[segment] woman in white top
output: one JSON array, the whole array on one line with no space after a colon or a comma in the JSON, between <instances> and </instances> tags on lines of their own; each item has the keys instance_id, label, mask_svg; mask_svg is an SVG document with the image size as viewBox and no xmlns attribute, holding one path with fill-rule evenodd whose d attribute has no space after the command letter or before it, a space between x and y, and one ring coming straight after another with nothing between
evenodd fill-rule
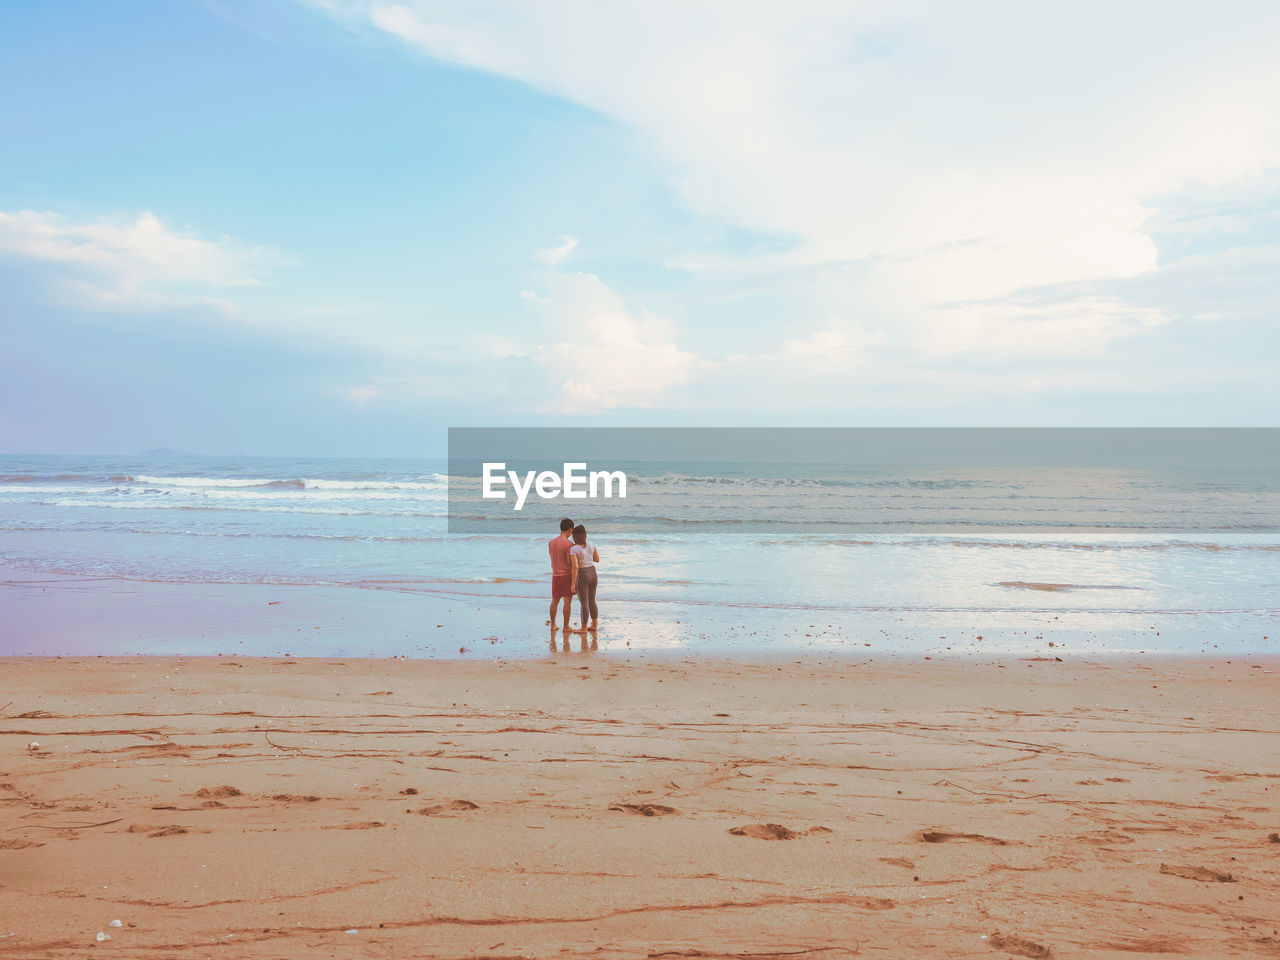
<instances>
[{"instance_id":1,"label":"woman in white top","mask_svg":"<svg viewBox=\"0 0 1280 960\"><path fill-rule=\"evenodd\" d=\"M578 596L582 622L581 632L597 630L598 612L596 597L598 578L596 565L599 561L599 555L595 546L586 540L586 531L584 525L577 525L572 532L574 545L570 550L571 582L571 591ZM590 615L590 624L587 623L588 611Z\"/></svg>"}]
</instances>

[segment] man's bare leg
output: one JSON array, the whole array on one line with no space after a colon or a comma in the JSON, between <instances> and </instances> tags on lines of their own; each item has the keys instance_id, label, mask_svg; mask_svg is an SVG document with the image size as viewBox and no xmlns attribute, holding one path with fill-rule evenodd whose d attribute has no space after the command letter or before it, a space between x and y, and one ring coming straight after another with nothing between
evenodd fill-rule
<instances>
[{"instance_id":1,"label":"man's bare leg","mask_svg":"<svg viewBox=\"0 0 1280 960\"><path fill-rule=\"evenodd\" d=\"M553 598L550 602L548 625L555 625L559 603L559 598Z\"/></svg>"}]
</instances>

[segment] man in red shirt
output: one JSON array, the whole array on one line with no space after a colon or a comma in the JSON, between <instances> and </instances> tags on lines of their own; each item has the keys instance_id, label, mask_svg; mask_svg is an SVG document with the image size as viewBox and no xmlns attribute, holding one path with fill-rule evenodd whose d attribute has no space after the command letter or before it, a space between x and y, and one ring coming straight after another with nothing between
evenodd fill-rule
<instances>
[{"instance_id":1,"label":"man in red shirt","mask_svg":"<svg viewBox=\"0 0 1280 960\"><path fill-rule=\"evenodd\" d=\"M563 625L567 644L567 635L569 631L571 600L571 584L570 551L572 547L571 537L574 523L571 519L565 518L560 521L560 534L548 542L552 571L552 594L549 623L554 627L560 598L564 599Z\"/></svg>"}]
</instances>

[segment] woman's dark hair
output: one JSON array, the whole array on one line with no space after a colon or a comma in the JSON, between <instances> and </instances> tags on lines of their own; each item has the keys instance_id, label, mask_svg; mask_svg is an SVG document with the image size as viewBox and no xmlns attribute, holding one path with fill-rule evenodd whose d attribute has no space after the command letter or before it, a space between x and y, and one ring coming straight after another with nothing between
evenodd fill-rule
<instances>
[{"instance_id":1,"label":"woman's dark hair","mask_svg":"<svg viewBox=\"0 0 1280 960\"><path fill-rule=\"evenodd\" d=\"M580 546L584 546L586 542L586 528L582 525L578 525L573 529L572 534L575 543Z\"/></svg>"},{"instance_id":2,"label":"woman's dark hair","mask_svg":"<svg viewBox=\"0 0 1280 960\"><path fill-rule=\"evenodd\" d=\"M567 531L572 529L574 525L573 521L568 518L563 518L560 522L560 528L561 532Z\"/></svg>"}]
</instances>

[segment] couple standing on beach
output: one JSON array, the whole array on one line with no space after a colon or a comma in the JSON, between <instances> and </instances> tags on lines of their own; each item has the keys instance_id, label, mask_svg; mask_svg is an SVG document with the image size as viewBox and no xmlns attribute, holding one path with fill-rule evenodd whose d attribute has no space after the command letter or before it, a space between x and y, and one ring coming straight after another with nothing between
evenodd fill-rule
<instances>
[{"instance_id":1,"label":"couple standing on beach","mask_svg":"<svg viewBox=\"0 0 1280 960\"><path fill-rule=\"evenodd\" d=\"M565 518L560 521L560 534L549 541L548 545L552 568L552 595L549 620L554 632L559 602L564 599L563 626L566 636L570 631L570 612L572 597L576 594L579 600L581 623L579 632L596 631L598 616L596 597L598 578L595 566L600 560L595 545L587 541L585 527Z\"/></svg>"}]
</instances>

